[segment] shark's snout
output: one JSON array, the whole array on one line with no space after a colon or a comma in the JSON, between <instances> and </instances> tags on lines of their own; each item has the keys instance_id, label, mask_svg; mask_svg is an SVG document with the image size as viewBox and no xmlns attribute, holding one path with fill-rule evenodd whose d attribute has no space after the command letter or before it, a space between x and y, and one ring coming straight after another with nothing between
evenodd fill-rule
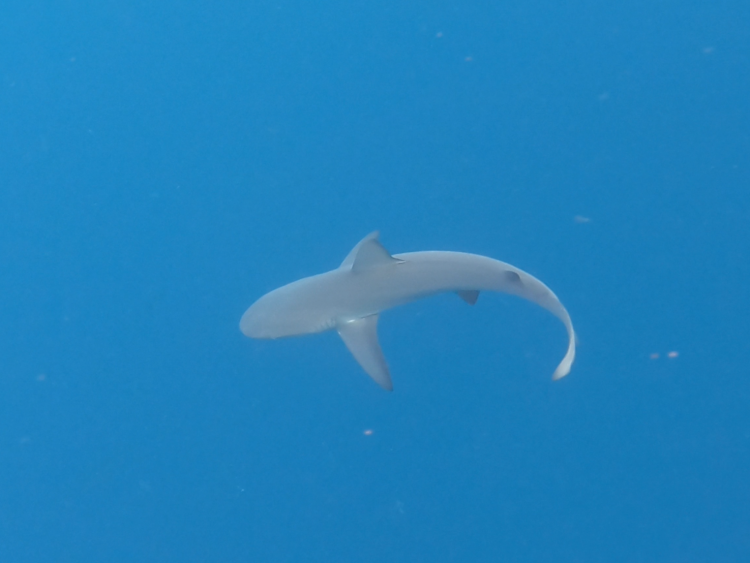
<instances>
[{"instance_id":1,"label":"shark's snout","mask_svg":"<svg viewBox=\"0 0 750 563\"><path fill-rule=\"evenodd\" d=\"M250 311L246 311L243 315L240 321L240 329L243 334L248 337L252 338L256 338L256 331L252 321L251 315L249 315Z\"/></svg>"},{"instance_id":2,"label":"shark's snout","mask_svg":"<svg viewBox=\"0 0 750 563\"><path fill-rule=\"evenodd\" d=\"M258 339L263 338L269 338L267 324L264 318L266 316L259 312L256 307L252 306L243 315L240 321L240 330L245 336Z\"/></svg>"},{"instance_id":3,"label":"shark's snout","mask_svg":"<svg viewBox=\"0 0 750 563\"><path fill-rule=\"evenodd\" d=\"M305 324L307 320L306 316L298 310L295 302L285 302L284 295L275 290L257 300L243 315L240 321L240 329L243 334L253 339L275 339L309 332ZM304 325L300 329L300 323Z\"/></svg>"}]
</instances>

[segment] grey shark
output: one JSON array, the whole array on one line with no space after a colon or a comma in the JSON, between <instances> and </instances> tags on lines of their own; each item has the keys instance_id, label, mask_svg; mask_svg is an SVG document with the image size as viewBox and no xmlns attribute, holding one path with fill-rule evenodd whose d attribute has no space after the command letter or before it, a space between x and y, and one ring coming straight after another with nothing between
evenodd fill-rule
<instances>
[{"instance_id":1,"label":"grey shark","mask_svg":"<svg viewBox=\"0 0 750 563\"><path fill-rule=\"evenodd\" d=\"M568 341L567 352L553 374L555 381L568 374L575 357L575 334L569 314L553 292L535 277L509 264L481 255L444 251L427 251L390 255L378 240L378 232L372 232L356 245L337 269L293 282L264 295L248 308L241 318L240 327L243 334L252 338L271 339L317 333L335 329L364 371L384 389L392 390L391 376L377 337L377 325L380 312L425 297L446 292L454 292L471 305L475 304L480 291L498 291L522 297L546 309L562 321L567 331Z\"/></svg>"}]
</instances>

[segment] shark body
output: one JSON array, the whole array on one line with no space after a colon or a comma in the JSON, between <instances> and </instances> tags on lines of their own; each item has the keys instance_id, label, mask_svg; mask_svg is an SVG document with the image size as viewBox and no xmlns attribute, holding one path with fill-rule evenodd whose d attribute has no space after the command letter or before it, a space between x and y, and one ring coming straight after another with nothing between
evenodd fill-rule
<instances>
[{"instance_id":1,"label":"shark body","mask_svg":"<svg viewBox=\"0 0 750 563\"><path fill-rule=\"evenodd\" d=\"M391 256L378 240L378 233L374 232L360 241L347 256L339 268L325 273L301 279L270 292L258 299L243 315L239 327L247 337L271 339L317 333L335 329L364 371L386 390L392 390L391 376L377 337L377 323L380 312L430 295L454 291L471 306L475 303L480 291L498 291L522 297L546 309L560 319L566 328L568 339L567 352L553 374L555 381L568 374L575 356L575 335L569 314L553 292L535 277L509 264L484 256L460 252L432 251L405 253Z\"/></svg>"}]
</instances>

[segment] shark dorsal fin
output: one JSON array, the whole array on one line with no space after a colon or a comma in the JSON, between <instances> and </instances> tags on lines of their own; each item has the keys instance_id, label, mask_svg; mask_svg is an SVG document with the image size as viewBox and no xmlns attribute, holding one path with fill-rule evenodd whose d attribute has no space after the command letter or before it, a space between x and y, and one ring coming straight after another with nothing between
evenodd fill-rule
<instances>
[{"instance_id":1,"label":"shark dorsal fin","mask_svg":"<svg viewBox=\"0 0 750 563\"><path fill-rule=\"evenodd\" d=\"M349 268L354 272L366 270L377 266L396 263L400 262L400 260L393 258L378 240L379 232L374 231L362 239L349 253L341 265L342 268Z\"/></svg>"}]
</instances>

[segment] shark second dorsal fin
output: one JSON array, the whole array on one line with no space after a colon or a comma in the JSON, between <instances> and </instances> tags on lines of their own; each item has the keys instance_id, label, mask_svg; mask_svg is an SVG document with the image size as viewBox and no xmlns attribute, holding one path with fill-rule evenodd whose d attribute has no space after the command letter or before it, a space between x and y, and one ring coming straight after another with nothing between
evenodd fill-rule
<instances>
[{"instance_id":1,"label":"shark second dorsal fin","mask_svg":"<svg viewBox=\"0 0 750 563\"><path fill-rule=\"evenodd\" d=\"M398 259L392 257L389 253L378 240L379 232L374 231L362 239L349 253L341 265L342 268L349 268L354 272L362 271L373 267L400 262Z\"/></svg>"}]
</instances>

